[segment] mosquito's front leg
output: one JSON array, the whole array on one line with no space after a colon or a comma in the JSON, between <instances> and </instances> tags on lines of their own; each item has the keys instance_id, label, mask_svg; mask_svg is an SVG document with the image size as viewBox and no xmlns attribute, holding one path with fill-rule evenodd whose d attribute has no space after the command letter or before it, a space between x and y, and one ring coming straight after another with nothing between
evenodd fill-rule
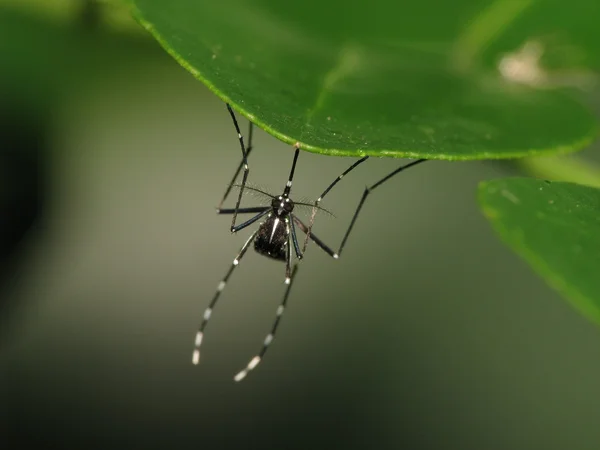
<instances>
[{"instance_id":1,"label":"mosquito's front leg","mask_svg":"<svg viewBox=\"0 0 600 450\"><path fill-rule=\"evenodd\" d=\"M244 166L244 159L243 156L230 182L227 187L225 192L222 198L217 207L217 213L221 213L223 209L222 207L224 203L228 197L238 177L240 172ZM248 136L248 144L246 154L246 160L247 160L253 148L252 146L253 128L253 123L249 121Z\"/></svg>"}]
</instances>

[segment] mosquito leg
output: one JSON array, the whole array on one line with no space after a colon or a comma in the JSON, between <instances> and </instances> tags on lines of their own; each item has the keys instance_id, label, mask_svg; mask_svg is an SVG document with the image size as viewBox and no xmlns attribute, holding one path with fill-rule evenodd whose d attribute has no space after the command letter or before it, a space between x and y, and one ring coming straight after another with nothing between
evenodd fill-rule
<instances>
[{"instance_id":1,"label":"mosquito leg","mask_svg":"<svg viewBox=\"0 0 600 450\"><path fill-rule=\"evenodd\" d=\"M309 230L307 226L297 217L293 215L293 220L298 226L307 236L311 240L319 247L336 260L340 256L336 253L320 239L311 232Z\"/></svg>"},{"instance_id":2,"label":"mosquito leg","mask_svg":"<svg viewBox=\"0 0 600 450\"><path fill-rule=\"evenodd\" d=\"M238 176L244 165L244 159L242 158L222 198L217 207L217 213L220 213L222 206L226 200L232 189ZM249 121L248 140L248 145L246 153L246 158L248 158L253 148L252 144L253 128L253 123Z\"/></svg>"},{"instance_id":3,"label":"mosquito leg","mask_svg":"<svg viewBox=\"0 0 600 450\"><path fill-rule=\"evenodd\" d=\"M256 206L258 207L253 207L239 208L237 211L238 214L253 213L257 213L262 212L267 208L264 206ZM225 208L218 210L218 214L232 214L236 211L235 210L234 208Z\"/></svg>"},{"instance_id":4,"label":"mosquito leg","mask_svg":"<svg viewBox=\"0 0 600 450\"><path fill-rule=\"evenodd\" d=\"M249 168L247 160L247 154L244 143L243 137L240 130L237 120L231 106L227 103L227 108L230 114L237 132L243 157L242 162L244 172L240 189L232 219L231 230L232 233L235 232L236 225L237 211L240 205L243 192L248 176L249 172Z\"/></svg>"},{"instance_id":5,"label":"mosquito leg","mask_svg":"<svg viewBox=\"0 0 600 450\"><path fill-rule=\"evenodd\" d=\"M232 230L233 233L237 232L241 230L254 223L261 218L271 211L271 208L268 208L264 209L263 207L264 210L250 219L246 221L239 225L235 226Z\"/></svg>"},{"instance_id":6,"label":"mosquito leg","mask_svg":"<svg viewBox=\"0 0 600 450\"><path fill-rule=\"evenodd\" d=\"M204 334L204 330L212 314L213 309L216 305L221 293L225 287L234 269L238 266L241 259L256 236L259 230L256 230L246 241L233 261L228 271L225 276L219 284L211 302L204 312L202 321L195 338L194 349L192 359L193 364L198 365L200 358L200 348Z\"/></svg>"},{"instance_id":7,"label":"mosquito leg","mask_svg":"<svg viewBox=\"0 0 600 450\"><path fill-rule=\"evenodd\" d=\"M289 284L291 280L291 256L292 252L291 245L290 227L290 223L289 217L285 219L286 229L287 243L286 250L286 272L285 285Z\"/></svg>"},{"instance_id":8,"label":"mosquito leg","mask_svg":"<svg viewBox=\"0 0 600 450\"><path fill-rule=\"evenodd\" d=\"M217 214L222 210L223 204L231 192L231 188L232 189L238 176L242 170L242 167L244 167L244 159L243 157L228 185L222 198L217 207ZM248 130L248 147L246 150L246 158L249 157L253 147L252 146L253 123L249 121Z\"/></svg>"},{"instance_id":9,"label":"mosquito leg","mask_svg":"<svg viewBox=\"0 0 600 450\"><path fill-rule=\"evenodd\" d=\"M358 166L369 158L369 156L365 156L359 160L354 163L333 181L318 198L314 203L312 212L309 223L308 230L312 230L314 223L315 218L319 205L322 200L333 187L346 175ZM308 242L310 233L307 233L306 238L303 245L302 251L305 252Z\"/></svg>"},{"instance_id":10,"label":"mosquito leg","mask_svg":"<svg viewBox=\"0 0 600 450\"><path fill-rule=\"evenodd\" d=\"M295 170L299 153L299 143L295 143L295 150L293 162L288 179L288 180L284 189L283 197L288 197L291 189Z\"/></svg>"},{"instance_id":11,"label":"mosquito leg","mask_svg":"<svg viewBox=\"0 0 600 450\"><path fill-rule=\"evenodd\" d=\"M298 269L298 264L295 264L292 270L289 283L287 283L287 277L286 279L287 287L281 304L278 306L275 319L269 334L265 338L260 352L252 358L245 368L235 375L234 380L238 382L244 379L250 371L256 367L264 357L268 349L274 338L287 303L292 284Z\"/></svg>"},{"instance_id":12,"label":"mosquito leg","mask_svg":"<svg viewBox=\"0 0 600 450\"><path fill-rule=\"evenodd\" d=\"M355 212L348 228L344 236L338 251L337 254L340 255L345 245L350 233L365 202L367 197L374 189L378 187L391 178L402 171L425 161L428 161L425 159L419 159L398 168L371 186L370 187L366 187L361 198L357 208Z\"/></svg>"},{"instance_id":13,"label":"mosquito leg","mask_svg":"<svg viewBox=\"0 0 600 450\"><path fill-rule=\"evenodd\" d=\"M295 225L295 216L292 214L290 214L291 220L290 222L291 228L292 241L293 243L296 255L299 260L303 258L303 255L300 249L297 236Z\"/></svg>"}]
</instances>

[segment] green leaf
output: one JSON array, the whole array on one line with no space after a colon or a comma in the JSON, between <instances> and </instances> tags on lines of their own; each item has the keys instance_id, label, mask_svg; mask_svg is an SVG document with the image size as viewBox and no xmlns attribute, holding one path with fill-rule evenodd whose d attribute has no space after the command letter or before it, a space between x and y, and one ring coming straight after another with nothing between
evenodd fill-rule
<instances>
[{"instance_id":1,"label":"green leaf","mask_svg":"<svg viewBox=\"0 0 600 450\"><path fill-rule=\"evenodd\" d=\"M484 213L503 241L528 262L538 274L545 278L547 282L571 301L573 305L585 315L600 325L600 232L600 189L566 182L553 182L524 178L508 178L481 183L479 190L479 200Z\"/></svg>"},{"instance_id":2,"label":"green leaf","mask_svg":"<svg viewBox=\"0 0 600 450\"><path fill-rule=\"evenodd\" d=\"M501 33L489 40L489 45L482 56L483 60L494 63L493 59L504 52L516 50L526 42L536 42L542 45L541 60L545 67L551 70L561 71L556 73L565 82L569 82L568 78L573 77L572 82L590 69L600 70L600 30L598 26L598 17L600 17L600 2L593 0L546 0L542 1L526 0L519 1L507 0L498 0L491 3L505 10L515 6L520 9L512 21L508 23Z\"/></svg>"},{"instance_id":3,"label":"green leaf","mask_svg":"<svg viewBox=\"0 0 600 450\"><path fill-rule=\"evenodd\" d=\"M577 150L593 140L596 128L594 118L580 103L556 91L537 90L506 81L496 72L474 72L452 65L457 51L452 45L472 17L477 15L487 1L380 0L308 1L301 2L222 0L211 2L192 0L134 0L134 12L137 18L178 62L237 110L271 134L287 143L301 142L301 149L330 155L408 157L439 159L462 159L509 158ZM472 46L479 37L475 34L467 40Z\"/></svg>"},{"instance_id":4,"label":"green leaf","mask_svg":"<svg viewBox=\"0 0 600 450\"><path fill-rule=\"evenodd\" d=\"M0 0L0 8L11 11L17 11L32 17L64 24L72 23L81 19L82 12L86 7L86 3L93 3L97 8L101 23L100 25L104 30L108 29L113 32L117 30L137 34L143 31L135 20L131 16L130 8L131 4L131 0L54 0L50 1L46 0Z\"/></svg>"}]
</instances>

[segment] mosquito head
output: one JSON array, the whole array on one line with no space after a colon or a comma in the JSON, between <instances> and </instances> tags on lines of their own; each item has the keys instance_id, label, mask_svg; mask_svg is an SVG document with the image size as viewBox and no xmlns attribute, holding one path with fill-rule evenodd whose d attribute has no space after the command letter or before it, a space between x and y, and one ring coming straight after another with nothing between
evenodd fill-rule
<instances>
[{"instance_id":1,"label":"mosquito head","mask_svg":"<svg viewBox=\"0 0 600 450\"><path fill-rule=\"evenodd\" d=\"M273 212L279 217L286 216L293 211L294 207L293 201L288 197L283 195L273 198L272 203Z\"/></svg>"}]
</instances>

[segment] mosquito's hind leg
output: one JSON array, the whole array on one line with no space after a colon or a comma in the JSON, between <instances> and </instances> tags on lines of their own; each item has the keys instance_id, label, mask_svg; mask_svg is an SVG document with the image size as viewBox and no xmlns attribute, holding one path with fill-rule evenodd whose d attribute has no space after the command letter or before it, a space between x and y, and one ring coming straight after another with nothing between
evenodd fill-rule
<instances>
[{"instance_id":1,"label":"mosquito's hind leg","mask_svg":"<svg viewBox=\"0 0 600 450\"><path fill-rule=\"evenodd\" d=\"M234 269L238 266L240 261L255 238L259 230L256 230L248 239L244 244L235 258L225 276L219 284L211 302L204 312L202 321L195 338L194 349L192 359L193 364L198 365L200 358L200 349L204 334L204 330L212 314L213 309L216 305L221 293L225 287Z\"/></svg>"},{"instance_id":2,"label":"mosquito's hind leg","mask_svg":"<svg viewBox=\"0 0 600 450\"><path fill-rule=\"evenodd\" d=\"M238 382L244 379L248 374L252 370L257 366L264 357L275 336L277 330L282 316L285 310L290 291L298 268L298 264L295 264L292 270L288 283L288 278L286 278L286 290L283 299L276 312L276 317L269 334L265 338L260 352L250 360L246 367L235 375L234 380ZM290 253L292 249L288 249Z\"/></svg>"}]
</instances>

